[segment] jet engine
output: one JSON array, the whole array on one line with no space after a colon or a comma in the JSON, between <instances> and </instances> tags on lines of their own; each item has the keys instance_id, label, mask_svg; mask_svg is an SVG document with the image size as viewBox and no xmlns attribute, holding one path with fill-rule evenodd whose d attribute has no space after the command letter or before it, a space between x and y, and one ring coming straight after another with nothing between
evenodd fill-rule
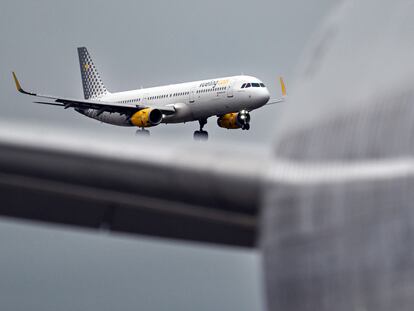
<instances>
[{"instance_id":1,"label":"jet engine","mask_svg":"<svg viewBox=\"0 0 414 311\"><path fill-rule=\"evenodd\" d=\"M161 123L163 116L162 112L158 109L155 109L147 108L138 111L131 116L130 120L131 124L135 125L135 126L143 128L146 127L150 127L155 126Z\"/></svg>"},{"instance_id":2,"label":"jet engine","mask_svg":"<svg viewBox=\"0 0 414 311\"><path fill-rule=\"evenodd\" d=\"M243 110L237 113L229 113L221 116L217 119L217 123L219 127L230 129L236 129L241 128L244 130L249 130L250 128L250 115L248 111L247 110Z\"/></svg>"}]
</instances>

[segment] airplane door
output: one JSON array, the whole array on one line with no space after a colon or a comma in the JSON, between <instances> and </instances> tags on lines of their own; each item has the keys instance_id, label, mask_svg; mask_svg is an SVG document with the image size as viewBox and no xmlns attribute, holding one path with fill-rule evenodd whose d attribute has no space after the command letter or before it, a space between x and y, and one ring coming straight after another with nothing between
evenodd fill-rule
<instances>
[{"instance_id":1,"label":"airplane door","mask_svg":"<svg viewBox=\"0 0 414 311\"><path fill-rule=\"evenodd\" d=\"M192 88L190 91L189 96L189 101L190 103L194 103L195 102L196 94L196 88Z\"/></svg>"},{"instance_id":2,"label":"airplane door","mask_svg":"<svg viewBox=\"0 0 414 311\"><path fill-rule=\"evenodd\" d=\"M227 97L231 98L232 97L234 96L233 92L233 88L234 82L231 82L227 89Z\"/></svg>"},{"instance_id":3,"label":"airplane door","mask_svg":"<svg viewBox=\"0 0 414 311\"><path fill-rule=\"evenodd\" d=\"M148 94L144 94L142 98L142 103L143 105L147 105L148 103L148 97L149 95Z\"/></svg>"}]
</instances>

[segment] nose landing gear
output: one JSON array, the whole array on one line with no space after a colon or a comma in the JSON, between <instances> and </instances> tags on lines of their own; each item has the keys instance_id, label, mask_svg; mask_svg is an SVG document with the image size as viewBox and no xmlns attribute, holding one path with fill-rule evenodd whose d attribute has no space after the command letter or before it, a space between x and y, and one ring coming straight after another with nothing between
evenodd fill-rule
<instances>
[{"instance_id":1,"label":"nose landing gear","mask_svg":"<svg viewBox=\"0 0 414 311\"><path fill-rule=\"evenodd\" d=\"M242 130L249 130L250 128L250 115L248 111L246 110L242 110L238 113L237 118L238 124L240 125Z\"/></svg>"},{"instance_id":2,"label":"nose landing gear","mask_svg":"<svg viewBox=\"0 0 414 311\"><path fill-rule=\"evenodd\" d=\"M204 125L208 124L207 123L207 119L200 119L199 122L200 126L200 130L194 132L194 140L208 140L208 132L203 130Z\"/></svg>"}]
</instances>

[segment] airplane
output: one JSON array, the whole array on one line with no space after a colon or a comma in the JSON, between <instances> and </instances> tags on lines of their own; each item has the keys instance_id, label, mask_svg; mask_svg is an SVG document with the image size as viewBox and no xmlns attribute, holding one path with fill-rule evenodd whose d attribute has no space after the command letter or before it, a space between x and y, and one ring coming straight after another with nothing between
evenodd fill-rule
<instances>
[{"instance_id":1,"label":"airplane","mask_svg":"<svg viewBox=\"0 0 414 311\"><path fill-rule=\"evenodd\" d=\"M221 128L250 130L250 112L267 104L276 104L284 101L286 97L286 88L282 77L279 78L282 93L282 97L271 101L269 91L262 81L252 76L242 75L184 83L120 92L112 93L106 88L86 47L78 47L78 54L84 95L84 99L77 99L65 98L28 92L23 89L14 71L12 74L18 91L24 94L38 97L44 99L34 103L73 108L79 113L102 122L119 126L135 126L139 128L137 134L149 134L148 128L164 123L182 123L194 121L199 121L200 129L194 132L194 139L208 140L208 132L203 129L209 117L217 116L217 125Z\"/></svg>"}]
</instances>

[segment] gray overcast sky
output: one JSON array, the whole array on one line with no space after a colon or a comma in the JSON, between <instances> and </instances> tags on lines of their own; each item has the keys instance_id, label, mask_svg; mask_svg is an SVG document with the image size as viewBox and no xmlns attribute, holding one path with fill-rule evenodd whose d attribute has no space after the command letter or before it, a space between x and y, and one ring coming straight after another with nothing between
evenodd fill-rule
<instances>
[{"instance_id":1,"label":"gray overcast sky","mask_svg":"<svg viewBox=\"0 0 414 311\"><path fill-rule=\"evenodd\" d=\"M140 143L132 128L119 128L99 123L68 110L32 104L31 99L15 93L10 71L15 70L25 87L44 93L81 98L82 93L76 47L86 45L90 51L107 87L114 91L243 73L257 76L268 85L274 97L280 94L277 77L282 74L290 87L296 63L315 28L336 2L329 0L307 1L145 1L120 1L112 2L76 0L70 1L41 0L37 1L8 1L2 4L0 12L0 102L2 106L0 120L27 125L34 124L71 132L75 136L87 132L94 135L108 135L117 140L129 139ZM263 310L260 274L260 257L256 252L161 242L137 238L106 236L91 233L23 225L0 221L0 308L6 310L112 310L116 308L126 310ZM283 108L272 106L252 113L252 131L231 131L218 128L212 118L207 126L212 140L246 146L259 143L267 149L272 137L272 130ZM193 124L161 126L152 129L152 139L192 142L192 133L198 125Z\"/></svg>"}]
</instances>

